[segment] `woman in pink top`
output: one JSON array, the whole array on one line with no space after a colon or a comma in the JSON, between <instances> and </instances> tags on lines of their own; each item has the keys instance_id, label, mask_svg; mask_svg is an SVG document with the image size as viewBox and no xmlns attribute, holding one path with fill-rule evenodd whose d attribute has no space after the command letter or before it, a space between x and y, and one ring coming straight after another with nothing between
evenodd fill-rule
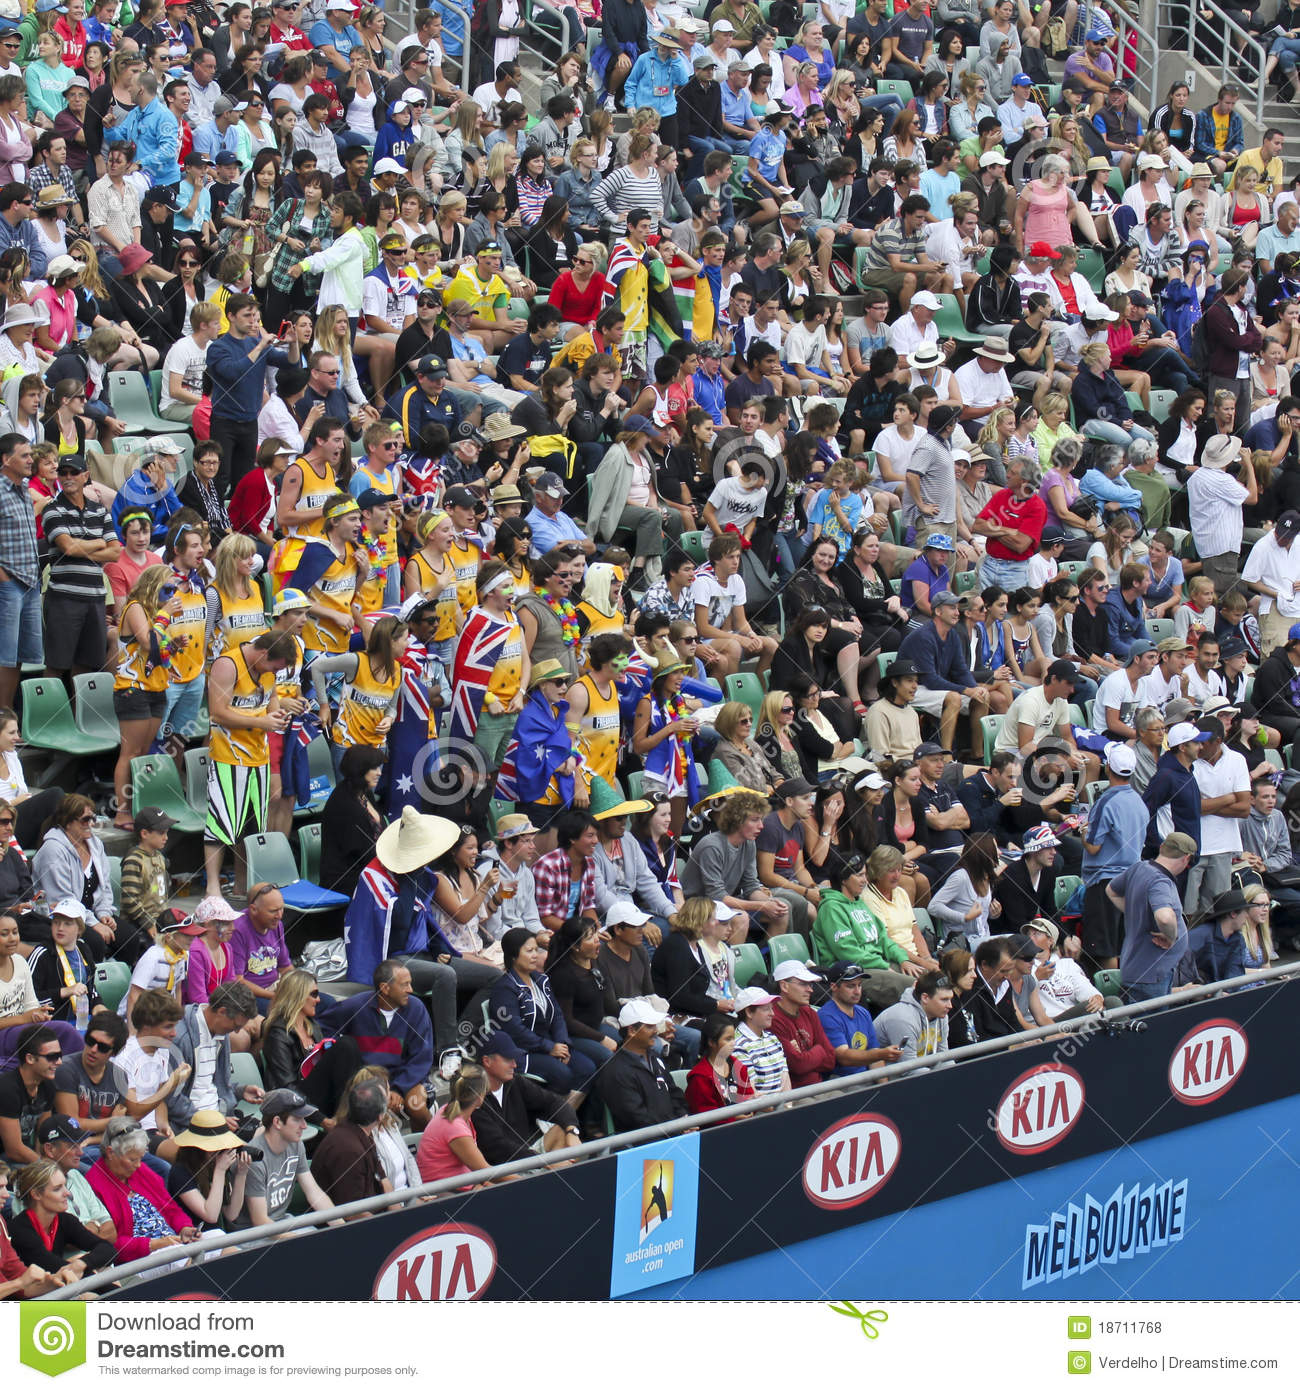
<instances>
[{"instance_id":1,"label":"woman in pink top","mask_svg":"<svg viewBox=\"0 0 1300 1390\"><path fill-rule=\"evenodd\" d=\"M121 604L145 568L163 563L162 556L150 549L153 522L151 514L143 509L125 511L120 519L124 543L118 558L105 566L116 604Z\"/></svg>"},{"instance_id":2,"label":"woman in pink top","mask_svg":"<svg viewBox=\"0 0 1300 1390\"><path fill-rule=\"evenodd\" d=\"M465 1064L451 1083L451 1097L447 1104L431 1118L421 1137L416 1157L417 1167L422 1180L428 1183L491 1167L478 1148L471 1116L482 1104L487 1094L488 1080L486 1073L477 1065Z\"/></svg>"},{"instance_id":3,"label":"woman in pink top","mask_svg":"<svg viewBox=\"0 0 1300 1390\"><path fill-rule=\"evenodd\" d=\"M1079 201L1067 183L1070 165L1059 155L1047 155L1042 159L1040 178L1028 182L1017 201L1015 216L1015 235L1022 256L1034 242L1043 242L1054 248L1072 243L1071 222L1075 223L1091 245L1098 245L1098 235L1089 212Z\"/></svg>"},{"instance_id":4,"label":"woman in pink top","mask_svg":"<svg viewBox=\"0 0 1300 1390\"><path fill-rule=\"evenodd\" d=\"M81 272L81 265L69 256L55 256L46 267L46 286L32 294L32 303L45 303L49 313L49 325L38 325L35 334L37 344L44 352L56 353L77 337L77 302L71 286Z\"/></svg>"},{"instance_id":5,"label":"woman in pink top","mask_svg":"<svg viewBox=\"0 0 1300 1390\"><path fill-rule=\"evenodd\" d=\"M204 897L193 913L193 921L206 927L203 935L194 940L190 949L188 966L183 988L183 1003L207 1003L212 990L218 985L236 977L227 944L233 932L233 924L240 914L219 896Z\"/></svg>"},{"instance_id":6,"label":"woman in pink top","mask_svg":"<svg viewBox=\"0 0 1300 1390\"><path fill-rule=\"evenodd\" d=\"M0 80L0 183L15 182L26 182L28 165L33 155L32 137L35 133L35 128L27 124L24 118L26 87L21 78L12 77Z\"/></svg>"}]
</instances>

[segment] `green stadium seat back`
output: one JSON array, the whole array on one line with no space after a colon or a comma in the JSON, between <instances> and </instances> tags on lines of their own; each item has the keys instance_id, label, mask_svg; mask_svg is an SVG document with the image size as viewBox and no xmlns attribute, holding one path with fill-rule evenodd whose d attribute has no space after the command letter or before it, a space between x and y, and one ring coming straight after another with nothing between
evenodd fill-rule
<instances>
[{"instance_id":1,"label":"green stadium seat back","mask_svg":"<svg viewBox=\"0 0 1300 1390\"><path fill-rule=\"evenodd\" d=\"M110 740L120 744L121 736L119 723L113 707L114 676L110 673L100 671L78 674L73 677L75 720L78 728L89 737L99 740Z\"/></svg>"},{"instance_id":2,"label":"green stadium seat back","mask_svg":"<svg viewBox=\"0 0 1300 1390\"><path fill-rule=\"evenodd\" d=\"M301 878L287 837L282 832L267 832L246 837L243 842L248 868L249 883L270 882L279 887L286 905L299 913L310 914L329 911L348 905L347 896L326 890Z\"/></svg>"},{"instance_id":3,"label":"green stadium seat back","mask_svg":"<svg viewBox=\"0 0 1300 1390\"><path fill-rule=\"evenodd\" d=\"M725 677L723 683L725 697L729 701L738 701L748 706L754 716L756 722L755 733L765 691L762 682L755 673L742 671L736 674Z\"/></svg>"},{"instance_id":4,"label":"green stadium seat back","mask_svg":"<svg viewBox=\"0 0 1300 1390\"><path fill-rule=\"evenodd\" d=\"M1057 880L1054 889L1054 902L1056 910L1060 911L1078 887L1082 881L1078 875L1060 875Z\"/></svg>"},{"instance_id":5,"label":"green stadium seat back","mask_svg":"<svg viewBox=\"0 0 1300 1390\"><path fill-rule=\"evenodd\" d=\"M755 977L766 973L766 967L760 947L754 943L745 943L733 948L735 956L735 976L737 984L740 988L746 988Z\"/></svg>"},{"instance_id":6,"label":"green stadium seat back","mask_svg":"<svg viewBox=\"0 0 1300 1390\"><path fill-rule=\"evenodd\" d=\"M115 1012L129 991L132 969L126 962L113 959L98 962L95 967L95 986L105 1009Z\"/></svg>"},{"instance_id":7,"label":"green stadium seat back","mask_svg":"<svg viewBox=\"0 0 1300 1390\"><path fill-rule=\"evenodd\" d=\"M770 967L773 972L782 962L791 960L801 963L807 963L812 957L807 941L801 934L790 932L770 938L768 942L768 955Z\"/></svg>"},{"instance_id":8,"label":"green stadium seat back","mask_svg":"<svg viewBox=\"0 0 1300 1390\"><path fill-rule=\"evenodd\" d=\"M185 791L190 804L195 810L206 815L208 770L210 761L207 747L187 749L184 755L185 777Z\"/></svg>"},{"instance_id":9,"label":"green stadium seat back","mask_svg":"<svg viewBox=\"0 0 1300 1390\"><path fill-rule=\"evenodd\" d=\"M319 885L322 850L322 830L319 822L298 827L297 834L300 875L305 880Z\"/></svg>"},{"instance_id":10,"label":"green stadium seat back","mask_svg":"<svg viewBox=\"0 0 1300 1390\"><path fill-rule=\"evenodd\" d=\"M993 754L995 740L1001 728L1004 716L994 714L981 717L980 722L983 738L984 761L987 766L990 762Z\"/></svg>"},{"instance_id":11,"label":"green stadium seat back","mask_svg":"<svg viewBox=\"0 0 1300 1390\"><path fill-rule=\"evenodd\" d=\"M164 418L157 414L147 380L137 371L112 370L106 374L107 394L114 416L124 424L126 434L184 433L184 426Z\"/></svg>"},{"instance_id":12,"label":"green stadium seat back","mask_svg":"<svg viewBox=\"0 0 1300 1390\"><path fill-rule=\"evenodd\" d=\"M682 533L679 542L680 548L698 565L705 563L707 559L707 549L709 542L709 533L702 531L692 531Z\"/></svg>"},{"instance_id":13,"label":"green stadium seat back","mask_svg":"<svg viewBox=\"0 0 1300 1390\"><path fill-rule=\"evenodd\" d=\"M20 726L22 741L32 747L72 756L85 756L116 751L120 744L120 733L110 741L107 735L92 736L83 732L76 724L74 713L65 688L60 680L41 676L23 680L20 685L21 699L21 717Z\"/></svg>"},{"instance_id":14,"label":"green stadium seat back","mask_svg":"<svg viewBox=\"0 0 1300 1390\"><path fill-rule=\"evenodd\" d=\"M174 762L169 756L161 754L149 754L131 759L132 804L137 809L153 807L163 811L177 822L176 828L182 832L197 833L202 831L206 822L206 809L202 814L192 806L182 790Z\"/></svg>"}]
</instances>

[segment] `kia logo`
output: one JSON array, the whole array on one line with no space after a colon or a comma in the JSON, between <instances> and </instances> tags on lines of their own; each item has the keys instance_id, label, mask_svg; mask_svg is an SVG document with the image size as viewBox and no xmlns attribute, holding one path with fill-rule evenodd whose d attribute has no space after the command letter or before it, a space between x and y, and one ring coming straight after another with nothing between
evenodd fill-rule
<instances>
[{"instance_id":1,"label":"kia logo","mask_svg":"<svg viewBox=\"0 0 1300 1390\"><path fill-rule=\"evenodd\" d=\"M1057 1063L1048 1063L1026 1072L1010 1085L998 1103L995 1119L996 1134L1003 1146L1014 1153L1032 1155L1053 1147L1075 1126L1084 1109L1085 1087L1082 1078L1070 1067Z\"/></svg>"},{"instance_id":2,"label":"kia logo","mask_svg":"<svg viewBox=\"0 0 1300 1390\"><path fill-rule=\"evenodd\" d=\"M1227 1092L1237 1081L1246 1063L1249 1049L1246 1033L1236 1022L1220 1018L1207 1021L1189 1032L1175 1047L1169 1064L1168 1081L1174 1097L1186 1105L1202 1105L1212 1102Z\"/></svg>"},{"instance_id":3,"label":"kia logo","mask_svg":"<svg viewBox=\"0 0 1300 1390\"><path fill-rule=\"evenodd\" d=\"M486 1233L474 1227L455 1224L447 1224L422 1230L403 1243L385 1260L375 1280L371 1298L378 1301L463 1301L481 1298L490 1284L496 1269L497 1257L494 1243Z\"/></svg>"},{"instance_id":4,"label":"kia logo","mask_svg":"<svg viewBox=\"0 0 1300 1390\"><path fill-rule=\"evenodd\" d=\"M825 1209L838 1209L861 1204L884 1186L897 1166L901 1150L901 1140L896 1126L886 1117L870 1112L847 1117L820 1136L807 1155L803 1169L803 1188L810 1201Z\"/></svg>"}]
</instances>

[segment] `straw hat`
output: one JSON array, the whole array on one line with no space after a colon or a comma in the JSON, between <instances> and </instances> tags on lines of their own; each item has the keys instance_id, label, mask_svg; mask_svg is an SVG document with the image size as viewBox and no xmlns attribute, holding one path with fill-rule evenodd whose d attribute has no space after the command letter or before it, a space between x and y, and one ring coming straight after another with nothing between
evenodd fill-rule
<instances>
[{"instance_id":1,"label":"straw hat","mask_svg":"<svg viewBox=\"0 0 1300 1390\"><path fill-rule=\"evenodd\" d=\"M533 666L530 676L529 685L530 690L537 688L541 683L549 681L563 681L567 682L571 680L570 672L562 663L554 659L546 659Z\"/></svg>"},{"instance_id":2,"label":"straw hat","mask_svg":"<svg viewBox=\"0 0 1300 1390\"><path fill-rule=\"evenodd\" d=\"M376 845L376 854L383 866L396 874L412 872L436 860L449 850L459 836L459 828L455 823L442 817L419 813L410 806L404 808L400 820L393 822L379 836Z\"/></svg>"},{"instance_id":3,"label":"straw hat","mask_svg":"<svg viewBox=\"0 0 1300 1390\"><path fill-rule=\"evenodd\" d=\"M212 1152L228 1149L244 1148L244 1141L228 1127L224 1116L216 1109L202 1109L193 1113L188 1129L176 1136L177 1145L186 1145Z\"/></svg>"}]
</instances>

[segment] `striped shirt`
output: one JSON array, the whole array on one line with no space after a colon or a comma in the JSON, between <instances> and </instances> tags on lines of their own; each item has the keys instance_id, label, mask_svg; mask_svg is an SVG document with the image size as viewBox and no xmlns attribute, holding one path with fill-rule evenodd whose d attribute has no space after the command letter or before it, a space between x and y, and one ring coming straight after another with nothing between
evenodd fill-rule
<instances>
[{"instance_id":1,"label":"striped shirt","mask_svg":"<svg viewBox=\"0 0 1300 1390\"><path fill-rule=\"evenodd\" d=\"M1187 486L1190 526L1198 554L1203 557L1237 554L1241 551L1244 521L1243 507L1249 494L1247 488L1225 471L1201 466L1190 476Z\"/></svg>"},{"instance_id":2,"label":"striped shirt","mask_svg":"<svg viewBox=\"0 0 1300 1390\"><path fill-rule=\"evenodd\" d=\"M659 175L653 166L644 178L635 174L630 165L624 165L604 178L592 193L592 203L608 222L614 223L619 231L625 230L627 212L641 207L650 213L653 229L657 229L663 210L663 191Z\"/></svg>"},{"instance_id":3,"label":"striped shirt","mask_svg":"<svg viewBox=\"0 0 1300 1390\"><path fill-rule=\"evenodd\" d=\"M81 509L72 505L66 494L60 493L46 507L42 515L45 534L50 543L51 556L48 592L104 604L106 600L102 562L81 556L64 555L55 544L60 535L79 541L116 539L109 513L101 506L87 499Z\"/></svg>"},{"instance_id":4,"label":"striped shirt","mask_svg":"<svg viewBox=\"0 0 1300 1390\"><path fill-rule=\"evenodd\" d=\"M889 256L899 256L903 262L916 262L925 254L925 237L922 230L908 236L904 233L901 218L892 218L880 225L870 246L866 248L864 267L866 272L891 270Z\"/></svg>"},{"instance_id":5,"label":"striped shirt","mask_svg":"<svg viewBox=\"0 0 1300 1390\"><path fill-rule=\"evenodd\" d=\"M755 1034L746 1024L742 1023L737 1027L737 1038L732 1056L745 1064L756 1095L773 1093L781 1089L782 1081L788 1074L784 1051L778 1037L769 1030L760 1035Z\"/></svg>"}]
</instances>

